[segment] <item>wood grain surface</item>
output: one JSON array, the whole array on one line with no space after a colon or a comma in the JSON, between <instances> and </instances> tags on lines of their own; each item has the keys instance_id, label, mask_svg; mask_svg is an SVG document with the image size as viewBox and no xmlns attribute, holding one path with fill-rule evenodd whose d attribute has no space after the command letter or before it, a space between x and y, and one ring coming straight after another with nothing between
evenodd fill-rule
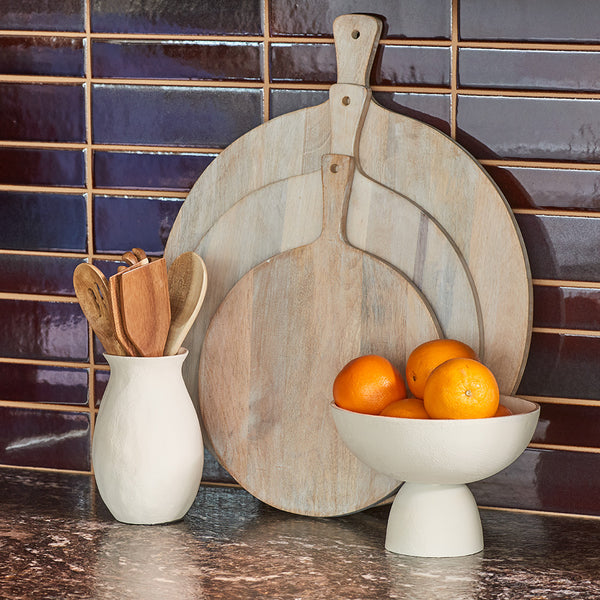
<instances>
[{"instance_id":1,"label":"wood grain surface","mask_svg":"<svg viewBox=\"0 0 600 600\"><path fill-rule=\"evenodd\" d=\"M258 266L242 277L220 305L206 334L200 362L200 408L211 448L233 476L251 493L273 506L298 514L332 516L356 511L378 502L394 490L398 483L371 470L352 455L338 437L329 411L333 380L344 364L356 356L371 353L383 354L402 370L409 352L422 341L438 337L442 333L425 298L400 271L372 255L348 245L345 232L346 214L354 173L354 158L340 155L323 156L322 189L318 191L323 213L322 233L313 243L281 253Z\"/></svg>"}]
</instances>

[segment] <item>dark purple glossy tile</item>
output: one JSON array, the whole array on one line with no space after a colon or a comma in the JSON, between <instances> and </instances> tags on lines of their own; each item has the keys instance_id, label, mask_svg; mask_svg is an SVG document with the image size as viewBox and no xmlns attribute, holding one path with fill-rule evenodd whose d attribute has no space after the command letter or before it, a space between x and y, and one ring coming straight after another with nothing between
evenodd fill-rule
<instances>
[{"instance_id":1,"label":"dark purple glossy tile","mask_svg":"<svg viewBox=\"0 0 600 600\"><path fill-rule=\"evenodd\" d=\"M600 444L598 433L600 429L600 403L596 406L589 406L546 403L540 403L541 409L540 418L532 441L538 443L583 447L591 447L598 448Z\"/></svg>"},{"instance_id":2,"label":"dark purple glossy tile","mask_svg":"<svg viewBox=\"0 0 600 600\"><path fill-rule=\"evenodd\" d=\"M501 2L474 0L460 0L459 9L459 31L461 39L532 41L554 41L571 42L594 41L600 40L600 14L595 0L577 0L573 2L549 2L545 0L505 0Z\"/></svg>"},{"instance_id":3,"label":"dark purple glossy tile","mask_svg":"<svg viewBox=\"0 0 600 600\"><path fill-rule=\"evenodd\" d=\"M545 210L550 209L564 209L584 211L600 211L600 171L592 170L562 169L515 167L502 167L488 166L487 169L504 193L513 208L529 208Z\"/></svg>"},{"instance_id":4,"label":"dark purple glossy tile","mask_svg":"<svg viewBox=\"0 0 600 600\"><path fill-rule=\"evenodd\" d=\"M262 35L262 0L220 0L216 2L208 0L181 0L174 3L167 0L147 0L143 2L122 2L122 0L104 0L91 3L91 17L92 31L97 32L150 33L162 34L225 35Z\"/></svg>"},{"instance_id":5,"label":"dark purple glossy tile","mask_svg":"<svg viewBox=\"0 0 600 600\"><path fill-rule=\"evenodd\" d=\"M478 48L461 48L459 52L459 85L465 87L486 88L559 90L578 91L597 91L600 87L600 56L597 52L567 51L521 50Z\"/></svg>"},{"instance_id":6,"label":"dark purple glossy tile","mask_svg":"<svg viewBox=\"0 0 600 600\"><path fill-rule=\"evenodd\" d=\"M534 293L534 303L533 326L541 327L593 330L600 330L600 288L583 288L560 286L561 287L535 285L533 289Z\"/></svg>"},{"instance_id":7,"label":"dark purple glossy tile","mask_svg":"<svg viewBox=\"0 0 600 600\"><path fill-rule=\"evenodd\" d=\"M414 46L392 46L388 45L379 47L372 72L371 85L404 85L437 86L449 85L450 75L450 49L441 47ZM271 78L273 82L293 82L334 83L337 79L335 51L333 44L302 44L276 43L271 45Z\"/></svg>"},{"instance_id":8,"label":"dark purple glossy tile","mask_svg":"<svg viewBox=\"0 0 600 600\"><path fill-rule=\"evenodd\" d=\"M447 133L450 131L449 121L450 117L450 96L438 94L428 94L381 92L375 92L373 95L375 100L384 107L394 112L402 114L430 124ZM270 115L273 118L289 112L317 105L328 99L328 92L324 90L295 90L275 89L271 90Z\"/></svg>"},{"instance_id":9,"label":"dark purple glossy tile","mask_svg":"<svg viewBox=\"0 0 600 600\"><path fill-rule=\"evenodd\" d=\"M600 105L597 100L553 98L502 97L459 95L457 109L457 141L478 158L514 158L595 162L600 160L600 125L598 119L598 109Z\"/></svg>"},{"instance_id":10,"label":"dark purple glossy tile","mask_svg":"<svg viewBox=\"0 0 600 600\"><path fill-rule=\"evenodd\" d=\"M86 471L90 470L91 431L89 413L5 407L0 407L0 421L3 425L0 429L0 463L9 465Z\"/></svg>"},{"instance_id":11,"label":"dark purple glossy tile","mask_svg":"<svg viewBox=\"0 0 600 600\"><path fill-rule=\"evenodd\" d=\"M580 514L600 516L600 504L597 500L600 496L600 454L596 453L529 448L510 466L493 477L469 485L479 506L488 506Z\"/></svg>"},{"instance_id":12,"label":"dark purple glossy tile","mask_svg":"<svg viewBox=\"0 0 600 600\"><path fill-rule=\"evenodd\" d=\"M120 254L134 247L143 248L148 255L162 255L169 233L183 201L178 199L100 196L94 196L95 245L95 251L101 253Z\"/></svg>"},{"instance_id":13,"label":"dark purple glossy tile","mask_svg":"<svg viewBox=\"0 0 600 600\"><path fill-rule=\"evenodd\" d=\"M416 4L408 0L379 0L375 3L371 0L355 0L343 3L333 3L328 0L314 0L310 2L298 2L294 0L270 0L270 24L271 34L277 36L295 35L300 36L320 36L331 37L334 18L342 14L351 13L369 13L378 15L384 22L384 38L435 38L446 39L450 38L451 10L451 0L424 0Z\"/></svg>"},{"instance_id":14,"label":"dark purple glossy tile","mask_svg":"<svg viewBox=\"0 0 600 600\"><path fill-rule=\"evenodd\" d=\"M49 302L2 299L0 303L0 357L78 361L86 361L88 357L88 324L77 302Z\"/></svg>"},{"instance_id":15,"label":"dark purple glossy tile","mask_svg":"<svg viewBox=\"0 0 600 600\"><path fill-rule=\"evenodd\" d=\"M84 77L85 73L84 54L84 40L80 38L53 37L0 36L0 73L12 75L70 76L75 77Z\"/></svg>"},{"instance_id":16,"label":"dark purple glossy tile","mask_svg":"<svg viewBox=\"0 0 600 600\"><path fill-rule=\"evenodd\" d=\"M167 153L111 152L101 151L94 151L94 185L99 188L142 189L188 191L205 169L215 158L216 154Z\"/></svg>"},{"instance_id":17,"label":"dark purple glossy tile","mask_svg":"<svg viewBox=\"0 0 600 600\"><path fill-rule=\"evenodd\" d=\"M0 248L6 249L27 250L86 251L86 204L85 197L81 195L71 195L36 193L0 192L0 222L3 226L0 236Z\"/></svg>"},{"instance_id":18,"label":"dark purple glossy tile","mask_svg":"<svg viewBox=\"0 0 600 600\"><path fill-rule=\"evenodd\" d=\"M85 0L3 0L0 15L0 29L56 31L84 31L84 22Z\"/></svg>"},{"instance_id":19,"label":"dark purple glossy tile","mask_svg":"<svg viewBox=\"0 0 600 600\"><path fill-rule=\"evenodd\" d=\"M254 89L185 87L179 86L142 86L94 85L93 90L93 137L95 143L114 144L151 144L198 147L225 147L242 135L262 123L262 90Z\"/></svg>"},{"instance_id":20,"label":"dark purple glossy tile","mask_svg":"<svg viewBox=\"0 0 600 600\"><path fill-rule=\"evenodd\" d=\"M88 372L84 369L80 369L35 365L0 363L0 398L4 400L35 403L62 404L88 406Z\"/></svg>"},{"instance_id":21,"label":"dark purple glossy tile","mask_svg":"<svg viewBox=\"0 0 600 600\"><path fill-rule=\"evenodd\" d=\"M600 337L533 332L530 351L525 370L518 390L519 394L581 399L600 400Z\"/></svg>"},{"instance_id":22,"label":"dark purple glossy tile","mask_svg":"<svg viewBox=\"0 0 600 600\"><path fill-rule=\"evenodd\" d=\"M60 142L85 142L85 106L83 85L67 84L44 84L0 83L0 139L9 140Z\"/></svg>"},{"instance_id":23,"label":"dark purple glossy tile","mask_svg":"<svg viewBox=\"0 0 600 600\"><path fill-rule=\"evenodd\" d=\"M0 254L0 292L15 293L46 294L54 294L74 296L74 291L72 281L74 268L82 261L80 259L49 256L33 256L9 254Z\"/></svg>"},{"instance_id":24,"label":"dark purple glossy tile","mask_svg":"<svg viewBox=\"0 0 600 600\"><path fill-rule=\"evenodd\" d=\"M600 217L538 215L530 214L517 214L516 218L524 238L533 277L543 279L579 280L583 281L600 282Z\"/></svg>"},{"instance_id":25,"label":"dark purple glossy tile","mask_svg":"<svg viewBox=\"0 0 600 600\"><path fill-rule=\"evenodd\" d=\"M272 89L270 93L270 118L274 118L283 114L305 108L315 106L324 102L328 99L329 95L328 91L324 90L298 90Z\"/></svg>"},{"instance_id":26,"label":"dark purple glossy tile","mask_svg":"<svg viewBox=\"0 0 600 600\"><path fill-rule=\"evenodd\" d=\"M105 40L93 42L92 63L93 77L108 78L180 79L191 80L261 81L263 68L262 51L262 44L254 42L182 41L158 41L154 42Z\"/></svg>"},{"instance_id":27,"label":"dark purple glossy tile","mask_svg":"<svg viewBox=\"0 0 600 600\"><path fill-rule=\"evenodd\" d=\"M77 187L85 187L85 159L83 151L74 150L27 149L21 148L0 148L0 183L11 185L68 186Z\"/></svg>"},{"instance_id":28,"label":"dark purple glossy tile","mask_svg":"<svg viewBox=\"0 0 600 600\"><path fill-rule=\"evenodd\" d=\"M110 377L110 370L101 370L99 369L94 371L94 404L97 409L100 405L101 401Z\"/></svg>"}]
</instances>

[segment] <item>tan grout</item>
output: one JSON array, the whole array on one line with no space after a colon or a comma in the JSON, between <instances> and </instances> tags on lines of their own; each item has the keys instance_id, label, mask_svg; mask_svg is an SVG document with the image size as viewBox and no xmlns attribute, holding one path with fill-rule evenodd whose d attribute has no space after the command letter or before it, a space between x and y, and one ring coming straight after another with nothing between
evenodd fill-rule
<instances>
[{"instance_id":1,"label":"tan grout","mask_svg":"<svg viewBox=\"0 0 600 600\"><path fill-rule=\"evenodd\" d=\"M458 99L458 14L458 0L452 0L451 7L451 56L450 79L451 102L450 127L450 134L453 139L456 139L457 127L457 115L458 109L457 105Z\"/></svg>"}]
</instances>

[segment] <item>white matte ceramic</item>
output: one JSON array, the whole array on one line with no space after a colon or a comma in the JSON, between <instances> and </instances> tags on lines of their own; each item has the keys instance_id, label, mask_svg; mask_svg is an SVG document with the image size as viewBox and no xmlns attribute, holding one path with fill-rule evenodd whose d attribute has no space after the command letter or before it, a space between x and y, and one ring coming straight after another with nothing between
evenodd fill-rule
<instances>
[{"instance_id":1,"label":"white matte ceramic","mask_svg":"<svg viewBox=\"0 0 600 600\"><path fill-rule=\"evenodd\" d=\"M171 522L182 518L193 503L200 485L204 459L202 437L198 417L182 377L182 365L188 353L183 348L178 355L157 357L138 357L105 355L111 368L109 382L103 396L96 421L92 446L93 468L100 495L114 517L121 522L136 524L154 524Z\"/></svg>"},{"instance_id":2,"label":"white matte ceramic","mask_svg":"<svg viewBox=\"0 0 600 600\"><path fill-rule=\"evenodd\" d=\"M413 419L365 415L341 409L332 403L332 413L339 435L351 451L361 460L372 468L404 483L396 495L389 515L385 547L392 552L417 556L458 556L476 553L483 549L483 538L479 513L474 499L466 484L486 478L502 470L516 460L526 448L532 437L539 417L540 408L537 404L515 397L501 396L501 402L514 412L510 416L481 419L444 420L438 419Z\"/></svg>"}]
</instances>

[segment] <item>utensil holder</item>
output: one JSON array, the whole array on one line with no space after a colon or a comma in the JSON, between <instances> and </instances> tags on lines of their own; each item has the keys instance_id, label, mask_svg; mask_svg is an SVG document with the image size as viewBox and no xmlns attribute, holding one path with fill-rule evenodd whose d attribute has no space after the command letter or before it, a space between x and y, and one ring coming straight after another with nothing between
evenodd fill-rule
<instances>
[{"instance_id":1,"label":"utensil holder","mask_svg":"<svg viewBox=\"0 0 600 600\"><path fill-rule=\"evenodd\" d=\"M100 495L111 513L118 521L134 524L155 524L172 522L181 519L192 505L199 488L203 467L203 443L198 417L182 376L182 366L189 352L183 348L177 355L156 357L105 356L111 368L110 378L102 400L96 421L92 446L92 457L95 476Z\"/></svg>"}]
</instances>

